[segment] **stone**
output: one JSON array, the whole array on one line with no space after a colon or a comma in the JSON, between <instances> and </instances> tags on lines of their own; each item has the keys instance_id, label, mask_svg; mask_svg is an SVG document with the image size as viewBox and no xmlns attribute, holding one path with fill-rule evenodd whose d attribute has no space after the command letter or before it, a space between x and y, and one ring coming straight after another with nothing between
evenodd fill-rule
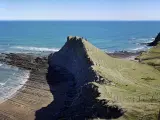
<instances>
[{"instance_id":1,"label":"stone","mask_svg":"<svg viewBox=\"0 0 160 120\"><path fill-rule=\"evenodd\" d=\"M158 33L158 34L153 42L149 43L148 42L148 46L156 46L160 41L160 33Z\"/></svg>"}]
</instances>

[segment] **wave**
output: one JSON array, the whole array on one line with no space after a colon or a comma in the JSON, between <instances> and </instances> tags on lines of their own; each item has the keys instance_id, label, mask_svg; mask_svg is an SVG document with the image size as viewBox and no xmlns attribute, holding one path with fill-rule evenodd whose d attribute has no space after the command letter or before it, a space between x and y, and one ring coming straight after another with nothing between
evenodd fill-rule
<instances>
[{"instance_id":1,"label":"wave","mask_svg":"<svg viewBox=\"0 0 160 120\"><path fill-rule=\"evenodd\" d=\"M55 52L60 50L57 48L50 48L38 47L34 47L20 46L14 46L9 48L15 49L27 51L35 51L39 52L37 51L42 52Z\"/></svg>"},{"instance_id":2,"label":"wave","mask_svg":"<svg viewBox=\"0 0 160 120\"><path fill-rule=\"evenodd\" d=\"M148 49L148 47L144 46L140 46L140 47L129 49L132 51L143 51Z\"/></svg>"},{"instance_id":3,"label":"wave","mask_svg":"<svg viewBox=\"0 0 160 120\"><path fill-rule=\"evenodd\" d=\"M5 82L1 82L0 85L0 104L4 102L12 97L16 94L17 90L18 90L25 84L28 79L30 75L30 72L27 70L20 70L20 68L18 72L16 71L14 72L16 73L11 76L7 76L9 77Z\"/></svg>"},{"instance_id":4,"label":"wave","mask_svg":"<svg viewBox=\"0 0 160 120\"><path fill-rule=\"evenodd\" d=\"M0 83L0 87L1 86L5 85L6 81L5 83Z\"/></svg>"},{"instance_id":5,"label":"wave","mask_svg":"<svg viewBox=\"0 0 160 120\"><path fill-rule=\"evenodd\" d=\"M16 73L19 69L19 68L11 65L3 64L5 63L0 63L0 67L3 69L16 71Z\"/></svg>"},{"instance_id":6,"label":"wave","mask_svg":"<svg viewBox=\"0 0 160 120\"><path fill-rule=\"evenodd\" d=\"M2 83L0 83L0 86L3 86L7 83L8 79L6 82Z\"/></svg>"},{"instance_id":7,"label":"wave","mask_svg":"<svg viewBox=\"0 0 160 120\"><path fill-rule=\"evenodd\" d=\"M148 38L135 38L133 39L132 37L131 41L135 44L139 45L140 44L146 44L154 41L155 38L150 38L152 37Z\"/></svg>"},{"instance_id":8,"label":"wave","mask_svg":"<svg viewBox=\"0 0 160 120\"><path fill-rule=\"evenodd\" d=\"M3 64L0 63L0 68Z\"/></svg>"}]
</instances>

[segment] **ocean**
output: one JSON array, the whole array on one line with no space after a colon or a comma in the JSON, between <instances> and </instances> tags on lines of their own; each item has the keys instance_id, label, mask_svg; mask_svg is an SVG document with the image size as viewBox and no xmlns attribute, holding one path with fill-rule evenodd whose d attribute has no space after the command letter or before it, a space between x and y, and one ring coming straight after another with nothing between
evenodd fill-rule
<instances>
[{"instance_id":1,"label":"ocean","mask_svg":"<svg viewBox=\"0 0 160 120\"><path fill-rule=\"evenodd\" d=\"M85 38L97 47L103 50L108 52L121 51L138 51L146 49L146 45L142 45L139 43L143 43L152 41L159 31L160 25L160 21L0 21L0 53L5 52L9 53L10 52L38 53L39 52L51 52L59 50L64 44L68 35L77 36L81 36Z\"/></svg>"},{"instance_id":2,"label":"ocean","mask_svg":"<svg viewBox=\"0 0 160 120\"><path fill-rule=\"evenodd\" d=\"M68 35L76 36L80 36L85 38L97 47L107 52L124 51L129 51L134 52L144 50L148 48L140 43L145 43L153 41L158 32L160 32L160 21L0 21L0 53L44 53L48 54L52 52L58 51L65 43ZM15 67L10 66L0 63L0 102L9 97L13 95L27 80L29 76L29 72Z\"/></svg>"}]
</instances>

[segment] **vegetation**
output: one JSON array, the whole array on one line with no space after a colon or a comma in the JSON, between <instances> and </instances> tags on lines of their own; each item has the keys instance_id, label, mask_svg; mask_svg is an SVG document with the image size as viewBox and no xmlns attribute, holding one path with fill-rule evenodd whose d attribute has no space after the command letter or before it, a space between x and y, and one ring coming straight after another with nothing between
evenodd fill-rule
<instances>
[{"instance_id":1,"label":"vegetation","mask_svg":"<svg viewBox=\"0 0 160 120\"><path fill-rule=\"evenodd\" d=\"M157 120L159 112L160 104L160 71L154 68L160 62L154 62L150 61L150 63L154 64L154 67L146 64L142 64L138 62L113 58L109 56L104 52L94 46L83 38L75 37L68 37L67 41L60 51L52 55L49 64L52 65L57 65L65 68L71 72L75 77L77 84L77 88L85 92L77 92L78 97L76 97L72 103L76 103L79 99L80 101L84 98L85 102L84 102L88 112L88 108L92 108L98 105L98 107L93 109L95 114L91 115L101 119L108 117L108 107L113 113L110 112L112 118L116 118L122 120ZM155 48L151 49L152 52L143 53L141 57L136 58L143 62L143 60L152 60L148 58L156 58L156 60L159 60L158 56L159 50ZM117 111L121 114L121 108L123 111L123 115L119 114L115 115ZM79 96L84 96L80 100ZM78 109L79 108L84 105L79 105ZM83 115L85 110L83 108ZM91 117L89 113L86 114ZM159 49L160 46L156 46ZM78 104L74 104L75 107ZM78 114L78 111L75 112ZM154 52L155 54L151 54Z\"/></svg>"},{"instance_id":2,"label":"vegetation","mask_svg":"<svg viewBox=\"0 0 160 120\"><path fill-rule=\"evenodd\" d=\"M153 47L146 52L143 53L135 59L139 60L141 63L148 64L155 67L156 69L160 70L160 42L158 45Z\"/></svg>"},{"instance_id":3,"label":"vegetation","mask_svg":"<svg viewBox=\"0 0 160 120\"><path fill-rule=\"evenodd\" d=\"M91 61L95 64L91 66L94 70L95 71L107 81L107 80L111 81L112 85L100 84L95 84L100 87L98 87L101 94L98 98L99 99L108 99L111 106L114 102L114 105L120 106L126 110L125 114L121 117L118 119L137 120L154 120L158 119L158 115L160 106L160 72L153 67L147 65L132 61L122 60L108 56L102 51L92 45L88 42L84 40L81 42L83 42L86 52L91 60ZM148 58L156 58L157 62L151 61L149 62L152 63L156 65L160 63L158 58L160 57L160 45L155 47L148 52L146 53L142 53L145 55L140 57L141 60ZM151 54L153 53L158 53L156 54Z\"/></svg>"}]
</instances>

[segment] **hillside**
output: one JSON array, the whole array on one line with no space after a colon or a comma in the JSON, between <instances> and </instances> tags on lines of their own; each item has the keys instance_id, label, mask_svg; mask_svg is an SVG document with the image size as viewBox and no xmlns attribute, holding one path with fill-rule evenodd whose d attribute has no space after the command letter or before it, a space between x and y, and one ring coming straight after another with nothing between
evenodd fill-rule
<instances>
[{"instance_id":1,"label":"hillside","mask_svg":"<svg viewBox=\"0 0 160 120\"><path fill-rule=\"evenodd\" d=\"M136 58L138 60L142 63L148 64L155 67L156 69L160 70L160 43L150 49L148 51L144 52Z\"/></svg>"},{"instance_id":2,"label":"hillside","mask_svg":"<svg viewBox=\"0 0 160 120\"><path fill-rule=\"evenodd\" d=\"M63 118L71 118L78 119L82 118L95 119L110 119L112 118L124 120L154 120L158 119L158 114L160 106L160 73L158 70L151 66L132 61L124 60L110 57L104 52L94 46L86 40L82 38L78 37L68 37L66 43L61 50L56 53L49 56L49 64L51 69L56 69L57 71L63 69L74 76L74 79L66 79L66 81L69 81L70 88L67 95L65 100L66 100L68 104L67 107L59 116ZM70 97L70 95L74 90L74 94ZM70 115L74 112L75 114ZM65 74L63 72L62 76ZM49 81L52 83L53 81Z\"/></svg>"}]
</instances>

